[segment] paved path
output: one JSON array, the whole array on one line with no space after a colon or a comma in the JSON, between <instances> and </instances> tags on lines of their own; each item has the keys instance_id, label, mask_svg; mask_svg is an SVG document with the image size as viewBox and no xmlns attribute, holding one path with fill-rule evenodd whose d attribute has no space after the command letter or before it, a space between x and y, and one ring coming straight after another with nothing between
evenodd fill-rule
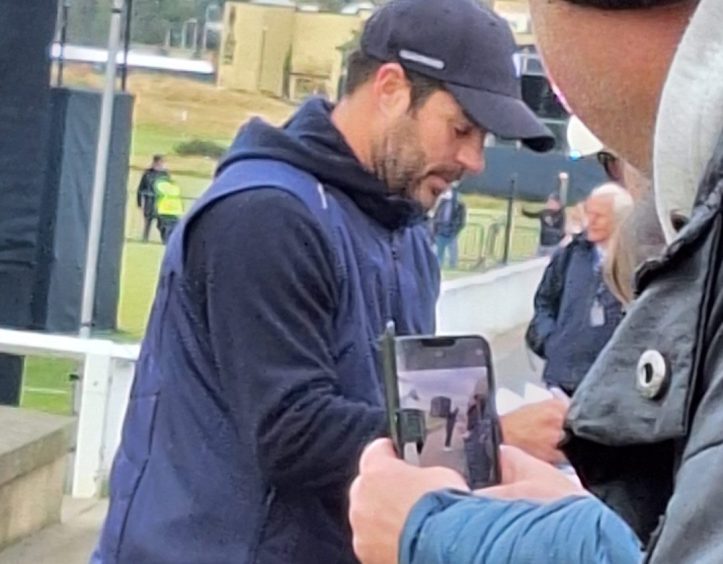
<instances>
[{"instance_id":1,"label":"paved path","mask_svg":"<svg viewBox=\"0 0 723 564\"><path fill-rule=\"evenodd\" d=\"M67 497L64 501L62 523L51 527L0 552L0 564L87 564L98 536L99 530L107 509L107 500L78 500Z\"/></svg>"},{"instance_id":2,"label":"paved path","mask_svg":"<svg viewBox=\"0 0 723 564\"><path fill-rule=\"evenodd\" d=\"M66 498L63 510L62 523L51 527L13 546L0 553L0 564L87 564L107 510L107 500L77 500ZM523 345L524 327L493 340L491 344L497 380L498 390L503 388L520 395L524 395L526 384L539 382L540 365L539 360L531 358Z\"/></svg>"}]
</instances>

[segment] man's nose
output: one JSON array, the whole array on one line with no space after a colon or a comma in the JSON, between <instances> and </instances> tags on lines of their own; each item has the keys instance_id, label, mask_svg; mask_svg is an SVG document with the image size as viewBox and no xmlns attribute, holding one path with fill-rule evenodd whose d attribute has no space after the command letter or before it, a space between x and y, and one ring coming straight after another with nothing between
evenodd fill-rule
<instances>
[{"instance_id":1,"label":"man's nose","mask_svg":"<svg viewBox=\"0 0 723 564\"><path fill-rule=\"evenodd\" d=\"M481 173L484 169L485 164L484 149L480 144L474 143L470 144L466 144L460 149L457 159L459 163L467 172L476 174Z\"/></svg>"}]
</instances>

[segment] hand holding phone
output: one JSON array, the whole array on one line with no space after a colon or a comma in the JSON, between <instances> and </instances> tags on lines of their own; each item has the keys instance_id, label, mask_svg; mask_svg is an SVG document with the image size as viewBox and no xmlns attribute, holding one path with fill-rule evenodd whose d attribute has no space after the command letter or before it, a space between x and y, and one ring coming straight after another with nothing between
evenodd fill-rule
<instances>
[{"instance_id":1,"label":"hand holding phone","mask_svg":"<svg viewBox=\"0 0 723 564\"><path fill-rule=\"evenodd\" d=\"M464 475L472 489L485 487L500 483L499 450L501 435L496 409L491 358L488 343L480 336L448 337L393 337L393 327L386 330L384 352L385 384L391 436L398 454L407 461L422 466L444 466L452 468Z\"/></svg>"}]
</instances>

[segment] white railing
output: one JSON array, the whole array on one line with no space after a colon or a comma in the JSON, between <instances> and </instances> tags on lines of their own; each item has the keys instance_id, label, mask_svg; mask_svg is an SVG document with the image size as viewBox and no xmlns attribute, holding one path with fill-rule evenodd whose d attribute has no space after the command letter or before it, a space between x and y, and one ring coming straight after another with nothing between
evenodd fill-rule
<instances>
[{"instance_id":1,"label":"white railing","mask_svg":"<svg viewBox=\"0 0 723 564\"><path fill-rule=\"evenodd\" d=\"M437 305L437 329L441 334L460 333L480 334L490 339L526 324L532 319L534 296L548 263L548 259L538 258L493 269L481 274L475 274L443 283L440 298Z\"/></svg>"},{"instance_id":2,"label":"white railing","mask_svg":"<svg viewBox=\"0 0 723 564\"><path fill-rule=\"evenodd\" d=\"M119 443L122 423L126 409L136 361L139 353L139 345L124 345L101 339L90 339L31 332L0 329L0 352L18 355L52 357L78 360L82 365L79 393L77 429L71 479L71 493L74 497L85 498L99 495L104 481L108 475L115 452Z\"/></svg>"}]
</instances>

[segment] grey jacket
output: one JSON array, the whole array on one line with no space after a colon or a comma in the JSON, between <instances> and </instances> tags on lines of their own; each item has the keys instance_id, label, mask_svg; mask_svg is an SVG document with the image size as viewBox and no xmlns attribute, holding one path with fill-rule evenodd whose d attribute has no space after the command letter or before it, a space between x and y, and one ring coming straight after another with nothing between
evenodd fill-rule
<instances>
[{"instance_id":1,"label":"grey jacket","mask_svg":"<svg viewBox=\"0 0 723 564\"><path fill-rule=\"evenodd\" d=\"M647 263L639 270L637 284L639 296L575 395L566 424L567 437L563 448L586 485L625 518L648 545L648 563L723 563L723 272L720 265L723 260L723 141L722 137L701 185L691 219L661 258Z\"/></svg>"}]
</instances>

